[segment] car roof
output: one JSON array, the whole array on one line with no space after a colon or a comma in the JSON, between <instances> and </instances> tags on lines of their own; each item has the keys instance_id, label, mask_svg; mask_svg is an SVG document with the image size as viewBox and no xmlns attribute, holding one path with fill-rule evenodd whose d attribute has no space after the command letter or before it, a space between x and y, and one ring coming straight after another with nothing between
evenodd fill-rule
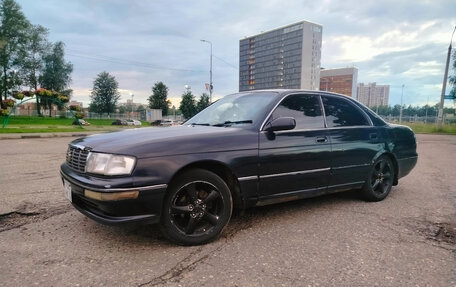
<instances>
[{"instance_id":1,"label":"car roof","mask_svg":"<svg viewBox=\"0 0 456 287\"><path fill-rule=\"evenodd\" d=\"M265 89L261 90L257 90L243 91L238 93L275 93L274 97L275 96L279 96L282 97L289 94L300 93L315 94L322 95L326 95L338 97L350 100L359 103L356 99L352 98L352 97L337 93L326 91L315 90L301 89Z\"/></svg>"}]
</instances>

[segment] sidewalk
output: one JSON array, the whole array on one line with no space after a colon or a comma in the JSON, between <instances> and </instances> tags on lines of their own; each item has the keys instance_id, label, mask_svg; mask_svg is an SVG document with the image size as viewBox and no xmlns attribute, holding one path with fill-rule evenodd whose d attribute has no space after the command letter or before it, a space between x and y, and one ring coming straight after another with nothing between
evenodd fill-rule
<instances>
[{"instance_id":1,"label":"sidewalk","mask_svg":"<svg viewBox=\"0 0 456 287\"><path fill-rule=\"evenodd\" d=\"M20 139L41 138L66 137L82 137L95 134L105 133L107 131L88 131L86 132L66 132L44 133L3 133L5 134L0 133L0 140L13 139Z\"/></svg>"}]
</instances>

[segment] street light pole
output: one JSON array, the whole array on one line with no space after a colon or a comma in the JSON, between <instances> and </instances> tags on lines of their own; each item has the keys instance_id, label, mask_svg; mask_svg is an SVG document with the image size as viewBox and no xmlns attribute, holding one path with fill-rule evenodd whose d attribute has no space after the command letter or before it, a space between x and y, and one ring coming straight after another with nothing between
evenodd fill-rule
<instances>
[{"instance_id":1,"label":"street light pole","mask_svg":"<svg viewBox=\"0 0 456 287\"><path fill-rule=\"evenodd\" d=\"M456 26L455 26L453 31L448 49L447 59L446 60L446 64L443 81L441 96L439 107L438 116L438 126L441 127L443 123L443 115L444 99L446 90L446 86L448 78L449 61L450 61L452 46L452 42L454 34L456 30Z\"/></svg>"},{"instance_id":2,"label":"street light pole","mask_svg":"<svg viewBox=\"0 0 456 287\"><path fill-rule=\"evenodd\" d=\"M132 93L131 95L131 99L132 97L131 102L131 108L132 118L133 116L133 99L134 95Z\"/></svg>"},{"instance_id":3,"label":"street light pole","mask_svg":"<svg viewBox=\"0 0 456 287\"><path fill-rule=\"evenodd\" d=\"M403 107L403 98L404 84L402 84L402 88L401 99L400 114L399 122L401 125L402 121Z\"/></svg>"},{"instance_id":4,"label":"street light pole","mask_svg":"<svg viewBox=\"0 0 456 287\"><path fill-rule=\"evenodd\" d=\"M213 42L202 39L201 41L210 44L210 84L209 82L210 103L212 103L212 92L213 88L212 79L212 43Z\"/></svg>"}]
</instances>

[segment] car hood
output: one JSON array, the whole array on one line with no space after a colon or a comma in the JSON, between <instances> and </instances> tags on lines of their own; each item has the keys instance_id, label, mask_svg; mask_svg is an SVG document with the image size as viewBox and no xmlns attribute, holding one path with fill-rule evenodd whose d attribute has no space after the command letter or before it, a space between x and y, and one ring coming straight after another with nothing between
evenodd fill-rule
<instances>
[{"instance_id":1,"label":"car hood","mask_svg":"<svg viewBox=\"0 0 456 287\"><path fill-rule=\"evenodd\" d=\"M104 134L98 134L75 140L70 144L88 148L95 152L111 153L128 155L132 155L138 158L146 158L151 157L193 153L216 152L231 150L237 150L254 149L258 148L258 139L257 132L252 131L241 128L229 127L193 126L176 126L170 127L156 128L158 127L132 129Z\"/></svg>"}]
</instances>

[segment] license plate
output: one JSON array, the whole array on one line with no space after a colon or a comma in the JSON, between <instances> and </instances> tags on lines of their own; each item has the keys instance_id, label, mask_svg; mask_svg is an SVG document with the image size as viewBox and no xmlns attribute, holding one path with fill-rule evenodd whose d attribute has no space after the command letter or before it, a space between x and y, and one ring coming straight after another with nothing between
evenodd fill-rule
<instances>
[{"instance_id":1,"label":"license plate","mask_svg":"<svg viewBox=\"0 0 456 287\"><path fill-rule=\"evenodd\" d=\"M71 203L72 199L71 185L67 180L63 179L63 183L64 187L63 191L66 198L67 198Z\"/></svg>"}]
</instances>

